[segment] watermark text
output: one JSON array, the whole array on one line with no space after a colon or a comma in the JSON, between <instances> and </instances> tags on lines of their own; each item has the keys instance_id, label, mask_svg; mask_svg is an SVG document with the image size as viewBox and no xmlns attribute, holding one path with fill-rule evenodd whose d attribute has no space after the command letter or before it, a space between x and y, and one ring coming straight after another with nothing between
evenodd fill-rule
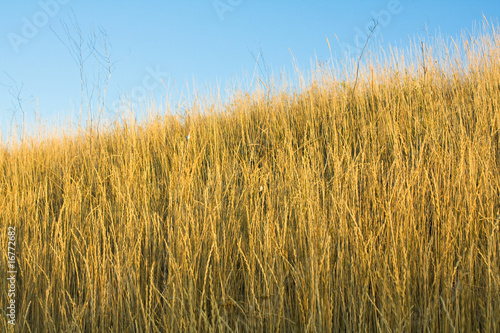
<instances>
[{"instance_id":1,"label":"watermark text","mask_svg":"<svg viewBox=\"0 0 500 333\"><path fill-rule=\"evenodd\" d=\"M48 25L51 18L55 17L60 12L60 6L69 3L69 0L41 0L37 2L41 9L33 14L31 18L25 17L21 17L22 25L19 33L11 32L6 35L16 55L20 50L21 45L26 44L31 40L36 37L40 30Z\"/></svg>"},{"instance_id":2,"label":"watermark text","mask_svg":"<svg viewBox=\"0 0 500 333\"><path fill-rule=\"evenodd\" d=\"M7 253L8 262L7 279L8 283L7 294L8 298L7 299L7 313L8 323L11 325L15 325L16 313L16 277L17 273L16 266L16 255L15 251L16 247L16 232L15 227L8 227L7 236L8 240Z\"/></svg>"},{"instance_id":3,"label":"watermark text","mask_svg":"<svg viewBox=\"0 0 500 333\"><path fill-rule=\"evenodd\" d=\"M224 21L224 16L226 12L231 12L238 6L242 4L243 0L213 0L212 4L218 16L221 21Z\"/></svg>"}]
</instances>

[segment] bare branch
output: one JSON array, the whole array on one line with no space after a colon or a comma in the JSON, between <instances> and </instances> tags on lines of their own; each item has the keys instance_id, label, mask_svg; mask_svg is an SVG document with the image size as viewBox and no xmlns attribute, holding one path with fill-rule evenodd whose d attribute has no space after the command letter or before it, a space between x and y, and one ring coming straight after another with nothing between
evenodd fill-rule
<instances>
[{"instance_id":1,"label":"bare branch","mask_svg":"<svg viewBox=\"0 0 500 333\"><path fill-rule=\"evenodd\" d=\"M26 122L25 111L23 105L26 101L34 99L32 95L26 98L22 98L22 90L24 87L24 82L19 85L15 79L4 70L5 75L10 79L11 83L9 84L0 83L0 84L8 89L8 94L14 99L10 101L12 105L12 109L11 128L13 124L18 109L22 115L22 136L24 139L25 131L25 120Z\"/></svg>"},{"instance_id":2,"label":"bare branch","mask_svg":"<svg viewBox=\"0 0 500 333\"><path fill-rule=\"evenodd\" d=\"M96 29L92 28L87 36L84 35L78 23L75 13L73 11L69 24L61 20L61 24L65 37L61 37L51 26L52 31L62 44L64 45L79 68L81 91L81 96L79 118L80 124L84 107L86 108L87 118L90 136L90 148L92 151L92 138L95 128L98 136L102 115L105 105L107 88L109 84L114 67L109 51L110 45L107 32L100 26ZM90 85L87 68L97 65L97 70L92 72L92 80ZM97 123L94 122L94 111L97 110ZM88 61L94 62L91 65L87 64Z\"/></svg>"},{"instance_id":3,"label":"bare branch","mask_svg":"<svg viewBox=\"0 0 500 333\"><path fill-rule=\"evenodd\" d=\"M359 71L360 65L360 63L366 47L367 46L369 41L377 27L378 27L379 23L378 21L374 19L373 22L374 22L374 26L370 29L370 33L363 47L358 59L357 64L355 80L354 85L352 91L352 93L353 95L356 88L358 80Z\"/></svg>"}]
</instances>

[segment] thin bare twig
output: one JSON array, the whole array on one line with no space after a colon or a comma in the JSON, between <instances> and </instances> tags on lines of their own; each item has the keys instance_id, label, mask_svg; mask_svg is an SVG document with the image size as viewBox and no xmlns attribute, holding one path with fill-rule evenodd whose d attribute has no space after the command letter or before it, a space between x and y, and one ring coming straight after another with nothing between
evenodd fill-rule
<instances>
[{"instance_id":1,"label":"thin bare twig","mask_svg":"<svg viewBox=\"0 0 500 333\"><path fill-rule=\"evenodd\" d=\"M101 120L105 105L107 89L114 69L114 64L111 60L109 49L110 45L106 31L102 27L98 27L98 31L92 30L88 37L85 37L79 25L74 11L69 24L61 20L62 27L65 37L63 38L51 27L52 32L67 49L75 62L79 66L79 70L81 89L81 94L79 120L80 125L83 111L85 105L87 113L87 120L89 128L90 151L92 155L92 140L94 129L97 129L97 136L99 136L99 131L101 124ZM105 79L101 79L101 72L94 73L94 82L89 90L89 86L86 71L86 63L92 56L96 62L105 72ZM94 114L92 111L94 105L97 109L97 124L94 124Z\"/></svg>"},{"instance_id":2,"label":"thin bare twig","mask_svg":"<svg viewBox=\"0 0 500 333\"><path fill-rule=\"evenodd\" d=\"M352 94L354 94L357 85L358 79L360 64L360 62L364 53L366 47L376 28L378 27L379 23L378 21L374 19L374 26L370 29L370 33L363 47L358 59L357 64L355 80L354 85L352 90Z\"/></svg>"},{"instance_id":3,"label":"thin bare twig","mask_svg":"<svg viewBox=\"0 0 500 333\"><path fill-rule=\"evenodd\" d=\"M22 90L24 87L24 83L18 84L16 80L6 72L3 73L9 78L12 83L8 84L0 83L3 86L7 88L9 93L13 99L12 104L12 111L11 128L12 128L16 114L17 110L21 111L22 117L22 130L21 137L24 138L25 132L25 111L23 105L29 99L33 100L33 95L26 98L22 98Z\"/></svg>"}]
</instances>

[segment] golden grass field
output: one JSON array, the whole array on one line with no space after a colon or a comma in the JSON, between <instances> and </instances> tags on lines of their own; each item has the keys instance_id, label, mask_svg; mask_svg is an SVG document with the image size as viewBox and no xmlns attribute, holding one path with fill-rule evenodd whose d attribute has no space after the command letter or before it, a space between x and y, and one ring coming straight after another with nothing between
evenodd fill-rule
<instances>
[{"instance_id":1,"label":"golden grass field","mask_svg":"<svg viewBox=\"0 0 500 333\"><path fill-rule=\"evenodd\" d=\"M7 227L16 227L16 326L7 324L7 292L0 293L0 331L33 332L197 332L279 332L389 332L500 332L500 31L492 26L481 33L433 46L417 44L407 53L385 50L385 58L367 56L355 84L355 68L344 82L325 72L314 77L303 93L241 93L226 105L199 105L182 116L170 114L150 118L147 122L124 121L100 132L83 127L78 135L54 134L19 141L0 151L0 272L7 272ZM6 273L0 277L6 285Z\"/></svg>"}]
</instances>

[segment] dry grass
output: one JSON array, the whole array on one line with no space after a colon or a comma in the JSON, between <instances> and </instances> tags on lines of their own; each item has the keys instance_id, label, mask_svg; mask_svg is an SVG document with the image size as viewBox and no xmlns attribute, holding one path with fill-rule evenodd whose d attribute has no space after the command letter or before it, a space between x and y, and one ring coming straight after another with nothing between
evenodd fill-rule
<instances>
[{"instance_id":1,"label":"dry grass","mask_svg":"<svg viewBox=\"0 0 500 333\"><path fill-rule=\"evenodd\" d=\"M201 106L185 117L163 116L141 125L129 120L100 135L63 136L27 141L0 153L0 219L1 271L6 271L7 226L16 226L18 257L16 331L31 332L100 331L298 331L400 331L488 331L500 331L500 34L492 28L480 36L467 38L457 47L434 49L414 57L413 65L402 67L403 57L395 54L362 68L355 92L349 80L341 82L324 74L300 94L240 95L220 113ZM5 311L8 295L0 293L0 308ZM2 314L0 330L10 325Z\"/></svg>"}]
</instances>

